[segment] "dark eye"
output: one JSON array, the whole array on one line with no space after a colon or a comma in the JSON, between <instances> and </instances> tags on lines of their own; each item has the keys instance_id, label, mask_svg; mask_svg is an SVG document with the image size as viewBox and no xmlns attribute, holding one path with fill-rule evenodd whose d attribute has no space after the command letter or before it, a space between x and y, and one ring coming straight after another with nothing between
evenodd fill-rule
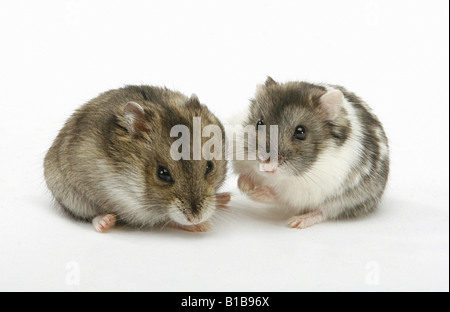
<instances>
[{"instance_id":1,"label":"dark eye","mask_svg":"<svg viewBox=\"0 0 450 312\"><path fill-rule=\"evenodd\" d=\"M294 138L300 140L304 140L306 137L307 133L307 129L303 126L299 125L301 126L297 126L294 133Z\"/></svg>"},{"instance_id":2,"label":"dark eye","mask_svg":"<svg viewBox=\"0 0 450 312\"><path fill-rule=\"evenodd\" d=\"M263 119L261 118L257 121L256 126L256 130L258 130L259 126L261 126L265 124Z\"/></svg>"},{"instance_id":3,"label":"dark eye","mask_svg":"<svg viewBox=\"0 0 450 312\"><path fill-rule=\"evenodd\" d=\"M209 174L213 169L214 167L214 165L212 161L207 161L207 164L206 171L205 175Z\"/></svg>"},{"instance_id":4,"label":"dark eye","mask_svg":"<svg viewBox=\"0 0 450 312\"><path fill-rule=\"evenodd\" d=\"M174 182L174 181L169 170L163 166L158 166L157 173L158 178L161 180L165 182L170 182L170 183Z\"/></svg>"}]
</instances>

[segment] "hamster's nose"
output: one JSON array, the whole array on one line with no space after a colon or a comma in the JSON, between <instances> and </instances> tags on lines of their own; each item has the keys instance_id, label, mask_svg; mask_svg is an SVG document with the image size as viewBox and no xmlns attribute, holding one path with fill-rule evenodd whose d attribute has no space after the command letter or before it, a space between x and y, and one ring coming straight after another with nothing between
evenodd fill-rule
<instances>
[{"instance_id":1,"label":"hamster's nose","mask_svg":"<svg viewBox=\"0 0 450 312\"><path fill-rule=\"evenodd\" d=\"M202 216L201 209L201 203L197 200L194 200L190 201L186 201L185 208L181 211L183 211L184 216L188 222L195 224L199 222L200 221Z\"/></svg>"},{"instance_id":2,"label":"hamster's nose","mask_svg":"<svg viewBox=\"0 0 450 312\"><path fill-rule=\"evenodd\" d=\"M186 216L186 219L189 223L196 224L200 223L202 218L199 216Z\"/></svg>"},{"instance_id":3,"label":"hamster's nose","mask_svg":"<svg viewBox=\"0 0 450 312\"><path fill-rule=\"evenodd\" d=\"M193 216L195 216L199 214L200 210L200 203L196 200L195 200L191 202L190 207L191 208L190 211Z\"/></svg>"},{"instance_id":4,"label":"hamster's nose","mask_svg":"<svg viewBox=\"0 0 450 312\"><path fill-rule=\"evenodd\" d=\"M285 161L286 157L286 153L280 152L279 154L278 152L277 158L271 156L267 159L261 162L264 164L275 163L277 163L279 165L280 165Z\"/></svg>"},{"instance_id":5,"label":"hamster's nose","mask_svg":"<svg viewBox=\"0 0 450 312\"><path fill-rule=\"evenodd\" d=\"M260 164L260 171L266 172L268 173L272 173L276 172L277 166L278 168L278 163L274 162L265 162Z\"/></svg>"}]
</instances>

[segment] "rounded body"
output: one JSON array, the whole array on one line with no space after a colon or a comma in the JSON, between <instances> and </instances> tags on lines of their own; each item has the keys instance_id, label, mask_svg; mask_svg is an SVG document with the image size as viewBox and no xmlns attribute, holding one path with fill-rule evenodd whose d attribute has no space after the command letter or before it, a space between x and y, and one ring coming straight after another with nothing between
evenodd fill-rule
<instances>
[{"instance_id":1,"label":"rounded body","mask_svg":"<svg viewBox=\"0 0 450 312\"><path fill-rule=\"evenodd\" d=\"M234 171L240 175L239 187L256 200L270 202L289 210L294 214L306 214L316 212L314 220L333 219L365 215L377 208L385 188L389 171L389 154L388 141L382 126L367 104L354 94L342 87L322 84L318 85L301 82L276 83L270 77L265 85L260 87L250 106L249 115L243 126L259 124L278 125L278 161L276 170L265 171L261 169L267 161L258 160L254 161L248 160L234 161Z\"/></svg>"},{"instance_id":2,"label":"rounded body","mask_svg":"<svg viewBox=\"0 0 450 312\"><path fill-rule=\"evenodd\" d=\"M225 161L213 161L214 168L205 160L173 160L170 153L171 146L175 139L170 136L170 131L173 126L184 125L192 130L192 117L201 117L204 124L214 124L224 128L213 114L194 97L190 99L180 93L163 88L144 86L128 86L123 88L106 92L85 104L70 117L50 148L45 158L44 169L46 182L54 197L63 208L71 215L82 220L90 221L99 215L110 214L117 216L118 221L136 226L143 227L169 223L196 224L204 222L213 214L216 204L214 195L225 179L226 169ZM206 174L206 167L210 171Z\"/></svg>"}]
</instances>

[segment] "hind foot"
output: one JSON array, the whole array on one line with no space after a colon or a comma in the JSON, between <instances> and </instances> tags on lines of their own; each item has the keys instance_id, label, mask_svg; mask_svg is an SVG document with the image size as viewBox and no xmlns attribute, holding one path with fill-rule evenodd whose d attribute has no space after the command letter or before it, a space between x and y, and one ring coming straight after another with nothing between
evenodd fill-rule
<instances>
[{"instance_id":1,"label":"hind foot","mask_svg":"<svg viewBox=\"0 0 450 312\"><path fill-rule=\"evenodd\" d=\"M321 211L316 211L308 213L307 213L303 215L295 216L289 219L288 222L288 226L292 228L303 229L310 227L316 224L320 223L325 219Z\"/></svg>"},{"instance_id":2,"label":"hind foot","mask_svg":"<svg viewBox=\"0 0 450 312\"><path fill-rule=\"evenodd\" d=\"M100 233L103 233L115 225L116 221L117 220L115 215L113 214L104 214L98 216L93 219L92 223L96 231Z\"/></svg>"}]
</instances>

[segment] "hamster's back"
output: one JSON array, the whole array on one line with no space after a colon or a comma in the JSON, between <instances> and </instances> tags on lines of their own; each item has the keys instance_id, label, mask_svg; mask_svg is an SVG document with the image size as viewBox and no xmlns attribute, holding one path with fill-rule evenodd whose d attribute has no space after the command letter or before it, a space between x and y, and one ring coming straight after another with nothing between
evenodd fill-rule
<instances>
[{"instance_id":1,"label":"hamster's back","mask_svg":"<svg viewBox=\"0 0 450 312\"><path fill-rule=\"evenodd\" d=\"M166 88L147 86L128 86L105 92L80 107L67 121L61 130L47 154L44 161L44 175L48 186L57 202L71 215L79 219L90 220L98 214L106 203L108 194L99 195L103 190L98 186L108 178L103 174L120 168L123 160L113 155L121 155L120 146L117 141L120 135L126 132L124 121L119 118L123 113L124 106L130 101L149 102L163 107L179 103L180 105L186 101L187 97L180 93ZM129 144L126 149L134 149Z\"/></svg>"}]
</instances>

